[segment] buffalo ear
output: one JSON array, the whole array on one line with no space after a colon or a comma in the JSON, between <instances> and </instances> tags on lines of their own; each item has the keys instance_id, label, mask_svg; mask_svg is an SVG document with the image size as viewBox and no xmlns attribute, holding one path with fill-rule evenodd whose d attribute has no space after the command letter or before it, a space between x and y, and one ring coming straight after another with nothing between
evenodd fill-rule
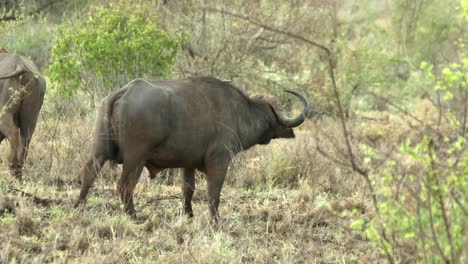
<instances>
[{"instance_id":1,"label":"buffalo ear","mask_svg":"<svg viewBox=\"0 0 468 264\"><path fill-rule=\"evenodd\" d=\"M282 108L280 103L278 99L275 97L269 94L254 94L250 96L250 99L257 101L260 101L264 103L268 104L271 109L275 114L278 118L277 112L282 112Z\"/></svg>"}]
</instances>

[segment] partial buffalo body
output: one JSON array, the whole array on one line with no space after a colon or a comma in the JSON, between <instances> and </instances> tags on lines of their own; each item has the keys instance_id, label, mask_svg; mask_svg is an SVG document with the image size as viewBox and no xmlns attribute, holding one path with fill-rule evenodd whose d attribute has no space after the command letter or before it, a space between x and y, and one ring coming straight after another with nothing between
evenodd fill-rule
<instances>
[{"instance_id":1,"label":"partial buffalo body","mask_svg":"<svg viewBox=\"0 0 468 264\"><path fill-rule=\"evenodd\" d=\"M45 80L40 74L36 66L28 59L22 56L15 54L1 52L0 58L0 142L6 137L9 141L11 146L11 150L9 158L9 167L12 175L19 177L22 173L22 168L27 155L30 142L35 129L39 112L42 106L46 87Z\"/></svg>"},{"instance_id":2,"label":"partial buffalo body","mask_svg":"<svg viewBox=\"0 0 468 264\"><path fill-rule=\"evenodd\" d=\"M294 138L293 128L302 123L308 110L308 101L301 95L292 91L286 91L295 95L302 101L304 108L301 114L295 118L288 118L282 111L277 99L272 96L258 96L248 97L227 82L211 78L195 78L183 80L151 81L139 79L133 81L104 99L97 116L92 152L89 159L83 167L80 194L76 206L85 201L88 192L96 176L106 161L123 163L123 171L117 187L125 212L135 217L133 193L143 168L147 167L151 176L166 168L184 168L182 189L185 213L193 216L191 201L195 188L195 169L206 173L210 213L214 220L218 220L218 208L221 190L230 161L234 154L258 144L268 144L273 138Z\"/></svg>"}]
</instances>

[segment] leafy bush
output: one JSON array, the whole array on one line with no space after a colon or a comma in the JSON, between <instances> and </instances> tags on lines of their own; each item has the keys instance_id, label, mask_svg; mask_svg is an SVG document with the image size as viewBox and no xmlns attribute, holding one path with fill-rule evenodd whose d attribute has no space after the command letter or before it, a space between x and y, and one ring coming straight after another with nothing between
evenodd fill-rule
<instances>
[{"instance_id":1,"label":"leafy bush","mask_svg":"<svg viewBox=\"0 0 468 264\"><path fill-rule=\"evenodd\" d=\"M68 97L81 89L93 98L122 85L135 78L148 76L155 77L170 77L176 54L180 49L182 37L180 33L168 32L158 27L157 17L150 13L150 8L146 5L127 4L123 1L117 4L111 4L90 9L86 16L58 28L53 46L49 76L53 84L53 88L58 90Z\"/></svg>"},{"instance_id":2,"label":"leafy bush","mask_svg":"<svg viewBox=\"0 0 468 264\"><path fill-rule=\"evenodd\" d=\"M401 158L391 158L386 163L383 175L374 178L376 185L380 186L377 191L379 216L370 223L367 233L369 238L380 245L385 252L389 252L403 263L413 259L434 262L458 263L463 253L467 227L466 216L466 203L468 191L468 156L466 155L467 105L468 88L466 82L468 78L468 60L463 53L459 63L453 63L443 69L441 76L435 77L431 66L424 61L421 65L421 69L428 82L432 82L437 100L435 106L438 110L438 115L431 120L426 120L416 127L422 137L421 141L413 142L409 139L400 146L396 156ZM376 157L376 153L369 153L368 158L372 159Z\"/></svg>"}]
</instances>

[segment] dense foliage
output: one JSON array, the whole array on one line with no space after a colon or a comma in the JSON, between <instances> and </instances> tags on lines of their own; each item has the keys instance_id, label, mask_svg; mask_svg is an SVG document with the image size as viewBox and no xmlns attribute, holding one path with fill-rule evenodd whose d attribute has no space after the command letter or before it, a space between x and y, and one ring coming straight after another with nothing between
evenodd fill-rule
<instances>
[{"instance_id":1,"label":"dense foliage","mask_svg":"<svg viewBox=\"0 0 468 264\"><path fill-rule=\"evenodd\" d=\"M66 95L71 95L79 89L84 91L92 96L99 95L116 88L135 78L142 77L170 77L175 58L180 48L182 39L180 34L166 31L159 27L157 18L153 13L149 13L146 5L125 4L124 2L91 8L85 16L58 27L52 49L51 62L49 69L49 76L55 87Z\"/></svg>"}]
</instances>

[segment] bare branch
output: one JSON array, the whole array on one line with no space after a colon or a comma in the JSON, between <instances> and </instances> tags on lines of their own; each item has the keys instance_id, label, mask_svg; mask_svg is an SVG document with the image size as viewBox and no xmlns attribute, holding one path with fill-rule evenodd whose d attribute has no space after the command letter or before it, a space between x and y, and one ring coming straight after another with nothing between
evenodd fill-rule
<instances>
[{"instance_id":1,"label":"bare branch","mask_svg":"<svg viewBox=\"0 0 468 264\"><path fill-rule=\"evenodd\" d=\"M318 48L327 53L327 55L331 55L331 53L329 49L323 45L311 40L293 33L277 29L264 24L257 20L252 18L237 14L227 11L214 8L205 8L206 11L224 14L227 15L243 20L260 27L273 32L291 37L302 41L313 46Z\"/></svg>"},{"instance_id":2,"label":"bare branch","mask_svg":"<svg viewBox=\"0 0 468 264\"><path fill-rule=\"evenodd\" d=\"M327 153L321 148L319 144L316 145L316 150L322 155L328 159L331 160L336 163L342 166L347 167L353 167L349 164L347 164L333 157Z\"/></svg>"}]
</instances>

